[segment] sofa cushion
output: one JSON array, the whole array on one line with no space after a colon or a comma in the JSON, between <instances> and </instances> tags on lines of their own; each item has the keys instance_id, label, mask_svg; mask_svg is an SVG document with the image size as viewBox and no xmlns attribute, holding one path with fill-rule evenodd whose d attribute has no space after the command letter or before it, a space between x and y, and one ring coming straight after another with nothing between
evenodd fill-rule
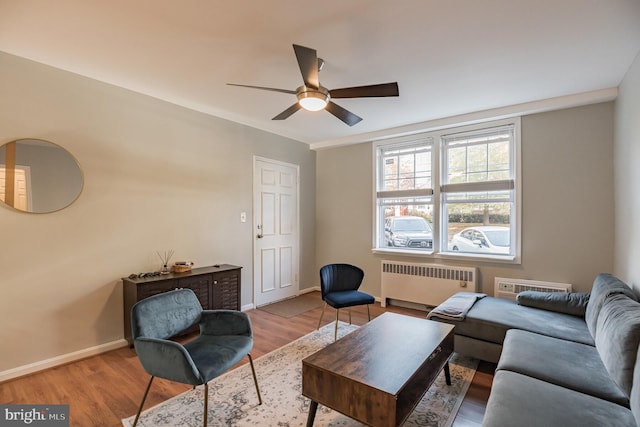
<instances>
[{"instance_id":1,"label":"sofa cushion","mask_svg":"<svg viewBox=\"0 0 640 427\"><path fill-rule=\"evenodd\" d=\"M581 393L517 373L505 370L499 370L495 375L482 426L487 427L529 427L552 426L573 427L596 426L619 427L638 427L630 410L620 405L582 393Z\"/></svg>"},{"instance_id":2,"label":"sofa cushion","mask_svg":"<svg viewBox=\"0 0 640 427\"><path fill-rule=\"evenodd\" d=\"M640 425L640 347L636 361L636 368L634 369L633 384L630 398L631 410Z\"/></svg>"},{"instance_id":3,"label":"sofa cushion","mask_svg":"<svg viewBox=\"0 0 640 427\"><path fill-rule=\"evenodd\" d=\"M614 380L628 396L631 392L632 381L640 340L640 303L620 294L615 294L606 298L598 316L596 339L596 347L607 369Z\"/></svg>"},{"instance_id":4,"label":"sofa cushion","mask_svg":"<svg viewBox=\"0 0 640 427\"><path fill-rule=\"evenodd\" d=\"M455 325L455 334L502 345L507 330L515 328L590 345L594 345L594 341L583 319L575 316L519 305L513 300L491 297L486 297L477 301L468 313L464 321L448 321L437 318L431 319Z\"/></svg>"},{"instance_id":5,"label":"sofa cushion","mask_svg":"<svg viewBox=\"0 0 640 427\"><path fill-rule=\"evenodd\" d=\"M578 316L584 317L586 308L590 294L586 293L548 292L525 291L518 294L516 298L517 303L521 305Z\"/></svg>"},{"instance_id":6,"label":"sofa cushion","mask_svg":"<svg viewBox=\"0 0 640 427\"><path fill-rule=\"evenodd\" d=\"M633 291L623 282L611 275L606 273L601 273L595 279L585 313L585 318L589 331L595 340L597 326L598 316L607 296L614 294L622 294L626 295L630 298L637 301L637 298Z\"/></svg>"},{"instance_id":7,"label":"sofa cushion","mask_svg":"<svg viewBox=\"0 0 640 427\"><path fill-rule=\"evenodd\" d=\"M570 389L597 397L628 407L629 407L629 396L622 392L605 367L596 348L592 346L545 336L521 330L513 329L507 332L501 356L497 366L497 370L508 370L532 377Z\"/></svg>"}]
</instances>

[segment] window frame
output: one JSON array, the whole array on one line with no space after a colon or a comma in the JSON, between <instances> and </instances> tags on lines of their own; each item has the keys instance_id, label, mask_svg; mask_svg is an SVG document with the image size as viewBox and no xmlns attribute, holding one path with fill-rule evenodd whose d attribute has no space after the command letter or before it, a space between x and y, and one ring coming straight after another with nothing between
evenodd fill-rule
<instances>
[{"instance_id":1,"label":"window frame","mask_svg":"<svg viewBox=\"0 0 640 427\"><path fill-rule=\"evenodd\" d=\"M510 118L465 125L438 128L402 137L382 139L373 142L373 210L372 253L382 254L441 259L449 259L521 264L522 219L521 156L521 117ZM443 198L447 184L445 174L446 161L443 137L477 131L503 128L512 125L513 133L513 143L510 147L510 155L513 169L511 178L507 180L483 181L479 184L470 184L490 188L494 186L502 190L505 186L511 186L514 193L510 216L511 244L512 250L509 255L460 252L449 251L445 240L448 240L448 232L445 228L447 221L443 221L446 205ZM391 147L419 145L421 140L426 145L431 141L431 180L432 188L427 191L432 199L433 220L431 224L433 231L433 247L431 251L402 248L388 248L382 244L384 240L384 225L385 219L380 201L382 196L389 197L392 191L381 191L383 167L381 157L382 151ZM404 195L400 190L397 195Z\"/></svg>"}]
</instances>

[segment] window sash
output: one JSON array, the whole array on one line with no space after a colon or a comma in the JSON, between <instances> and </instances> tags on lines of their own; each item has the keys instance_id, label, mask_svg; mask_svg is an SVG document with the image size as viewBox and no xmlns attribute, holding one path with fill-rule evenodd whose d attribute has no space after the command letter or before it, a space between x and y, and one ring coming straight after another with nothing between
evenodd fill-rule
<instances>
[{"instance_id":1,"label":"window sash","mask_svg":"<svg viewBox=\"0 0 640 427\"><path fill-rule=\"evenodd\" d=\"M502 126L457 133L442 136L442 158L441 191L445 192L458 191L485 191L490 188L495 188L487 185L494 182L498 189L505 189L508 184L514 189L514 159L515 125ZM450 182L452 171L449 154L454 150L462 148L466 149L485 146L488 152L491 145L499 143L509 143L509 152L503 168L491 169L491 165L500 165L504 163L490 163L489 153L487 153L485 168L473 170L468 163L469 151L465 151L465 160L463 176L466 182ZM507 171L509 179L490 179L489 175L503 175ZM470 181L469 179L480 174L486 175L487 179ZM467 190L465 186L477 186ZM481 184L488 184L483 188Z\"/></svg>"},{"instance_id":2,"label":"window sash","mask_svg":"<svg viewBox=\"0 0 640 427\"><path fill-rule=\"evenodd\" d=\"M433 163L433 138L415 138L408 141L386 145L382 145L378 147L378 176L377 187L378 197L416 197L432 195L433 193L434 172ZM425 169L416 170L416 157L422 154L430 154L430 159L429 163ZM407 173L400 170L402 156L413 156L413 169ZM397 159L397 172L394 177L386 175L386 167L389 159ZM386 189L386 184L394 182L398 183L398 188L402 183L413 182L413 188ZM428 187L421 187L416 183L426 181L432 184Z\"/></svg>"}]
</instances>

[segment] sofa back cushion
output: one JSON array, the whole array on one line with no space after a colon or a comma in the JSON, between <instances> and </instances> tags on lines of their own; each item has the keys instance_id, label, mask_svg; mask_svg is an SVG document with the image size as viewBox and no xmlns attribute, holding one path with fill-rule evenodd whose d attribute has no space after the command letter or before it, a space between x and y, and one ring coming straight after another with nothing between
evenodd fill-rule
<instances>
[{"instance_id":1,"label":"sofa back cushion","mask_svg":"<svg viewBox=\"0 0 640 427\"><path fill-rule=\"evenodd\" d=\"M517 294L516 301L520 305L568 314L581 317L584 317L590 294L586 293L549 292L530 291L524 291Z\"/></svg>"},{"instance_id":2,"label":"sofa back cushion","mask_svg":"<svg viewBox=\"0 0 640 427\"><path fill-rule=\"evenodd\" d=\"M585 312L585 320L589 330L595 340L596 336L598 317L603 304L608 296L614 294L622 294L626 295L633 300L637 301L637 298L633 291L623 282L610 274L604 273L600 273L596 278L593 285Z\"/></svg>"},{"instance_id":3,"label":"sofa back cushion","mask_svg":"<svg viewBox=\"0 0 640 427\"><path fill-rule=\"evenodd\" d=\"M606 298L598 317L597 330L595 341L598 352L608 372L623 392L630 396L634 374L634 369L638 355L638 348L640 344L640 303L629 298L625 295L615 294Z\"/></svg>"}]
</instances>

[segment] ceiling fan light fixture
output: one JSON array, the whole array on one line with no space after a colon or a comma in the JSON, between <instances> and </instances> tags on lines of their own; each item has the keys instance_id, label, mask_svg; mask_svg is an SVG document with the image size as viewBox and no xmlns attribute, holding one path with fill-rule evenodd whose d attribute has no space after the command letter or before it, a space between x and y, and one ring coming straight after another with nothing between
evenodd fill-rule
<instances>
[{"instance_id":1,"label":"ceiling fan light fixture","mask_svg":"<svg viewBox=\"0 0 640 427\"><path fill-rule=\"evenodd\" d=\"M308 111L318 111L324 109L327 105L329 101L330 96L328 91L322 87L317 90L304 87L297 92L298 102L302 108Z\"/></svg>"},{"instance_id":2,"label":"ceiling fan light fixture","mask_svg":"<svg viewBox=\"0 0 640 427\"><path fill-rule=\"evenodd\" d=\"M320 84L318 73L324 65L324 60L318 57L315 49L293 44L295 54L304 84L298 87L295 91L291 90L268 87L234 84L230 85L291 94L296 94L297 102L271 119L274 120L284 120L301 109L309 111L318 111L323 109L351 127L360 122L362 118L335 103L330 99L353 98L386 97L399 96L398 86L397 82L339 88L330 91Z\"/></svg>"}]
</instances>

